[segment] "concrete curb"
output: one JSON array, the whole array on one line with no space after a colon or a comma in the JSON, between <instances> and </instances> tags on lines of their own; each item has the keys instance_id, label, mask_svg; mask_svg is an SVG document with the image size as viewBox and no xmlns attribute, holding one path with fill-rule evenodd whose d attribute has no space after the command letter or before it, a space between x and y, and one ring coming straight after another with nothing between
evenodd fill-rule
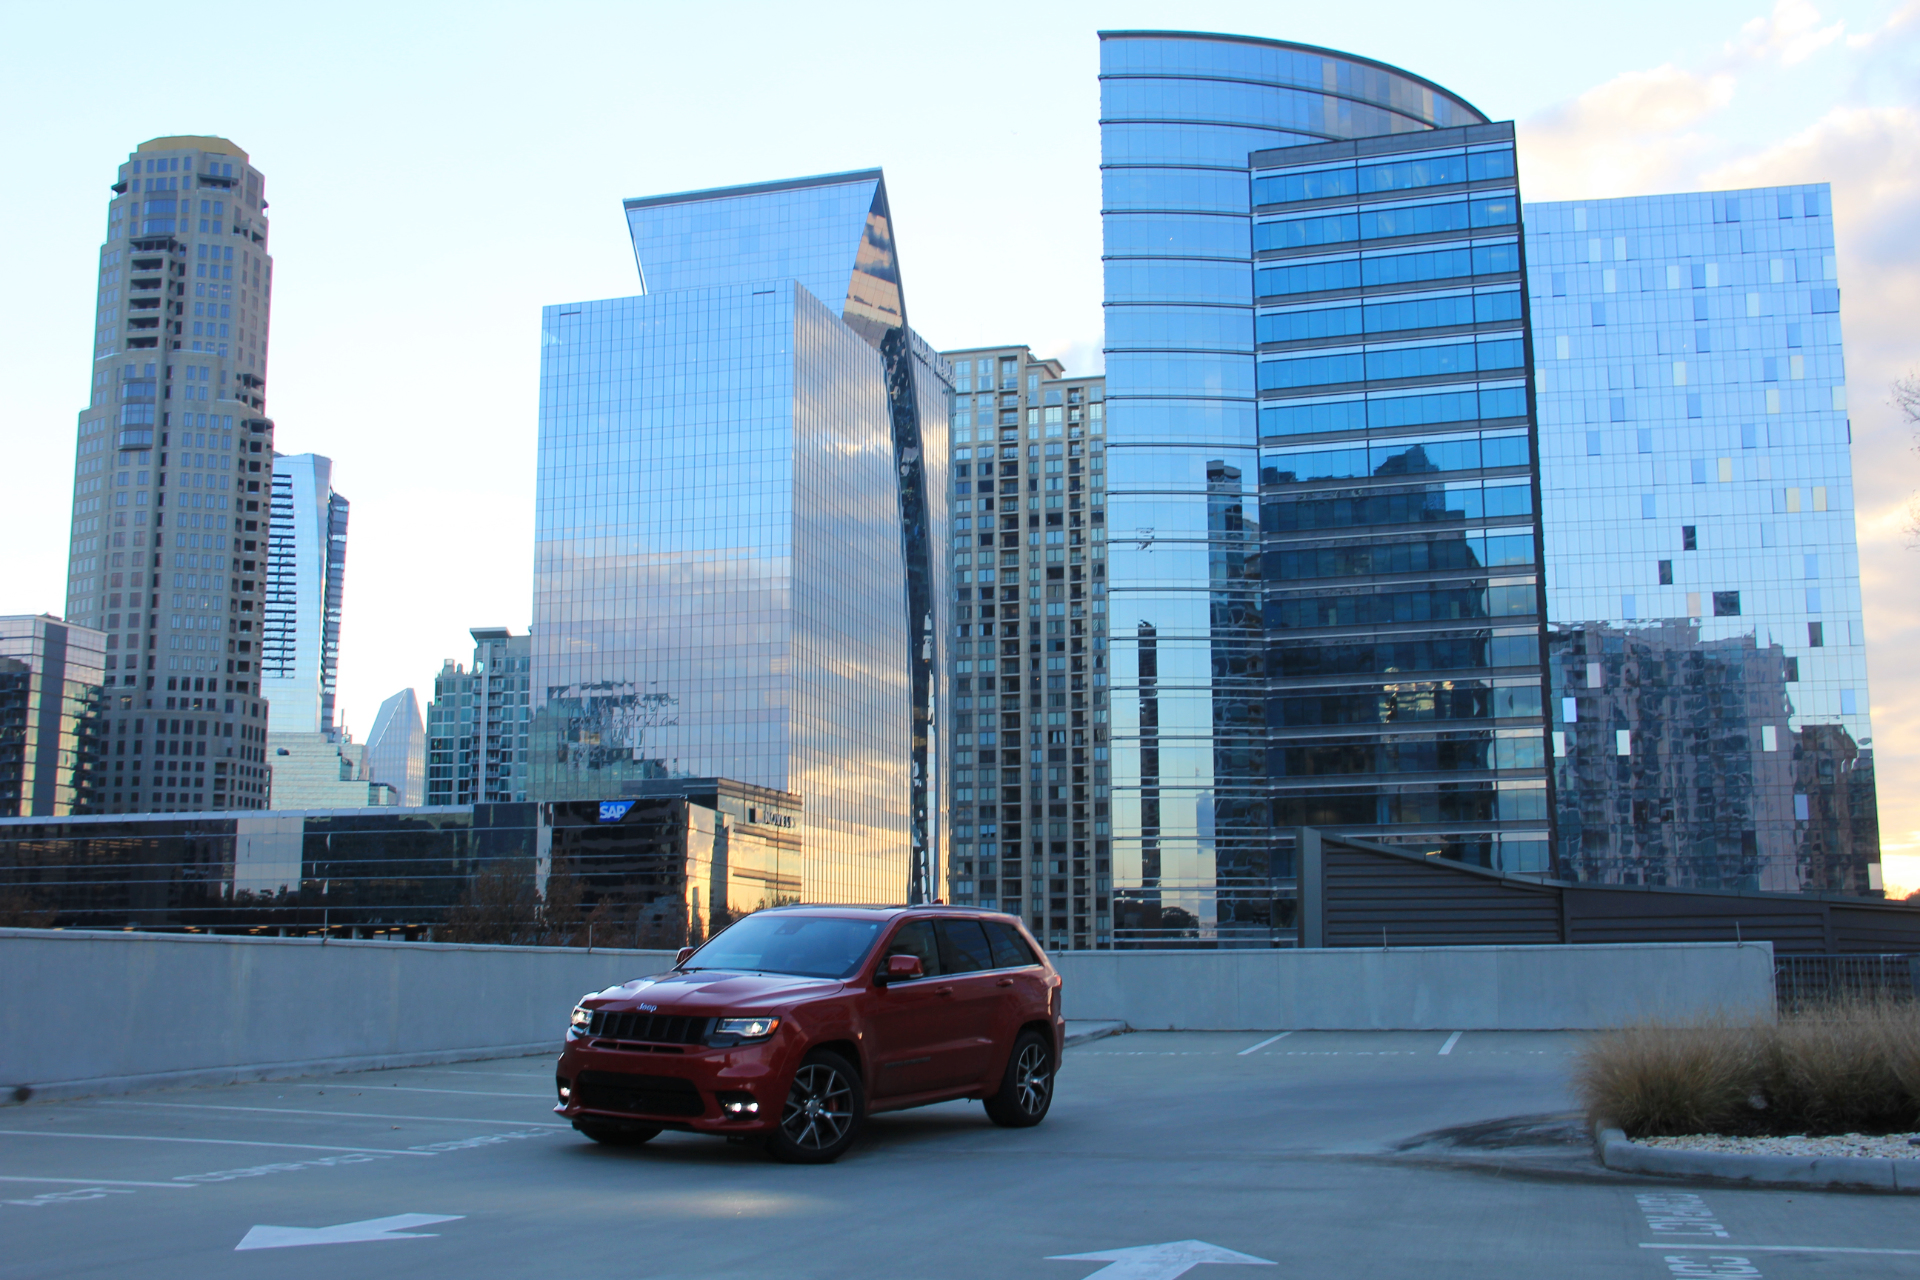
<instances>
[{"instance_id":1,"label":"concrete curb","mask_svg":"<svg viewBox=\"0 0 1920 1280\"><path fill-rule=\"evenodd\" d=\"M6 1085L0 1095L0 1106L98 1096L113 1096L150 1090L221 1085L528 1056L551 1052L557 1057L560 1047L556 1040L530 1044L490 1046L396 1054L345 1057L233 1066L33 1084Z\"/></svg>"},{"instance_id":2,"label":"concrete curb","mask_svg":"<svg viewBox=\"0 0 1920 1280\"><path fill-rule=\"evenodd\" d=\"M1920 1194L1920 1159L1754 1155L1674 1150L1648 1147L1629 1141L1618 1127L1596 1127L1594 1144L1596 1157L1602 1166L1616 1171L1680 1178L1697 1178L1769 1186L1875 1191Z\"/></svg>"},{"instance_id":3,"label":"concrete curb","mask_svg":"<svg viewBox=\"0 0 1920 1280\"><path fill-rule=\"evenodd\" d=\"M1125 1022L1116 1020L1102 1021L1069 1021L1064 1039L1065 1048L1087 1043L1125 1032L1131 1029Z\"/></svg>"}]
</instances>

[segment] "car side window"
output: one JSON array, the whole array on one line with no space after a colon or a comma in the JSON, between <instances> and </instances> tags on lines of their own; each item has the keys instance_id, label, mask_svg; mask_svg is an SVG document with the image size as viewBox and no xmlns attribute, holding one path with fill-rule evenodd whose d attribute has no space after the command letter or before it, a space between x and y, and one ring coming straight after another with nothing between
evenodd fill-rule
<instances>
[{"instance_id":1,"label":"car side window","mask_svg":"<svg viewBox=\"0 0 1920 1280\"><path fill-rule=\"evenodd\" d=\"M980 922L973 920L937 920L934 924L944 973L955 974L981 971L996 967L988 940Z\"/></svg>"},{"instance_id":2,"label":"car side window","mask_svg":"<svg viewBox=\"0 0 1920 1280\"><path fill-rule=\"evenodd\" d=\"M915 920L903 924L887 946L887 955L912 955L920 958L925 976L932 976L943 972L931 921Z\"/></svg>"},{"instance_id":3,"label":"car side window","mask_svg":"<svg viewBox=\"0 0 1920 1280\"><path fill-rule=\"evenodd\" d=\"M1018 931L1008 924L996 921L984 921L984 926L990 940L994 968L1006 968L1032 966L1039 962Z\"/></svg>"}]
</instances>

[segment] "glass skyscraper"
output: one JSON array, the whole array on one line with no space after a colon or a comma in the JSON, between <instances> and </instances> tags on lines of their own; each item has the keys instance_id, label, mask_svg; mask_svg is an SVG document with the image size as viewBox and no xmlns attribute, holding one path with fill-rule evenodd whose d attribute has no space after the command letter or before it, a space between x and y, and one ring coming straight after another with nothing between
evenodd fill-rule
<instances>
[{"instance_id":1,"label":"glass skyscraper","mask_svg":"<svg viewBox=\"0 0 1920 1280\"><path fill-rule=\"evenodd\" d=\"M105 637L100 632L43 615L0 617L0 817L67 816L91 811L100 779L102 681Z\"/></svg>"},{"instance_id":2,"label":"glass skyscraper","mask_svg":"<svg viewBox=\"0 0 1920 1280\"><path fill-rule=\"evenodd\" d=\"M368 778L393 786L396 794L395 804L404 807L418 807L426 804L426 737L415 691L409 687L391 696L379 706L372 730L368 733L363 761Z\"/></svg>"},{"instance_id":3,"label":"glass skyscraper","mask_svg":"<svg viewBox=\"0 0 1920 1280\"><path fill-rule=\"evenodd\" d=\"M533 641L532 800L615 800L661 778L724 777L800 796L805 895L809 900L894 901L935 897L942 812L935 745L935 680L945 616L946 468L950 383L945 362L908 328L883 175L874 170L628 201L625 206L645 295L551 307L544 310Z\"/></svg>"},{"instance_id":4,"label":"glass skyscraper","mask_svg":"<svg viewBox=\"0 0 1920 1280\"><path fill-rule=\"evenodd\" d=\"M335 714L349 501L331 488L332 460L313 454L275 456L273 460L269 553L260 668L262 690L273 708L273 733L332 733L337 729Z\"/></svg>"},{"instance_id":5,"label":"glass skyscraper","mask_svg":"<svg viewBox=\"0 0 1920 1280\"><path fill-rule=\"evenodd\" d=\"M1289 824L1320 823L1514 869L1542 866L1545 837L1535 532L1524 322L1511 308L1522 277L1509 132L1431 82L1365 59L1285 42L1189 33L1111 32L1101 34L1110 577L1105 611L1112 664L1113 946L1208 942L1268 945L1293 938ZM1502 226L1484 204L1506 201ZM1404 475L1447 474L1409 486Z\"/></svg>"},{"instance_id":6,"label":"glass skyscraper","mask_svg":"<svg viewBox=\"0 0 1920 1280\"><path fill-rule=\"evenodd\" d=\"M1558 867L1563 877L1618 883L1868 894L1881 888L1844 365L1829 192L1825 184L1530 205L1526 210L1545 505Z\"/></svg>"},{"instance_id":7,"label":"glass skyscraper","mask_svg":"<svg viewBox=\"0 0 1920 1280\"><path fill-rule=\"evenodd\" d=\"M1514 873L1550 871L1541 651L1542 599L1535 451L1527 388L1528 339L1512 125L1485 124L1263 152L1254 157L1256 339L1260 345L1262 570L1268 666L1267 765L1278 826L1319 825Z\"/></svg>"}]
</instances>

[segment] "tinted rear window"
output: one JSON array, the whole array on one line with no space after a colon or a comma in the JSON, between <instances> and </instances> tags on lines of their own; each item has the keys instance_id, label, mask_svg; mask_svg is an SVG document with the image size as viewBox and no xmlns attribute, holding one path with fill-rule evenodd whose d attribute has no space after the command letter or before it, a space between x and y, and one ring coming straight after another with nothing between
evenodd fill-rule
<instances>
[{"instance_id":1,"label":"tinted rear window","mask_svg":"<svg viewBox=\"0 0 1920 1280\"><path fill-rule=\"evenodd\" d=\"M1020 933L1010 924L997 921L984 921L984 928L990 940L994 968L1020 967L1038 964L1038 960Z\"/></svg>"},{"instance_id":2,"label":"tinted rear window","mask_svg":"<svg viewBox=\"0 0 1920 1280\"><path fill-rule=\"evenodd\" d=\"M946 973L953 974L980 971L997 967L985 933L977 920L936 920L935 925L943 969Z\"/></svg>"}]
</instances>

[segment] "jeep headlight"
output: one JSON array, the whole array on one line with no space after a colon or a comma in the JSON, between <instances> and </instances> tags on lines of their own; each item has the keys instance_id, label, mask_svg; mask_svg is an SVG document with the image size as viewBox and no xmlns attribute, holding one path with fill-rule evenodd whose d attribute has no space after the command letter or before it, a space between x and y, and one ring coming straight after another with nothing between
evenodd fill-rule
<instances>
[{"instance_id":1,"label":"jeep headlight","mask_svg":"<svg viewBox=\"0 0 1920 1280\"><path fill-rule=\"evenodd\" d=\"M716 1020L713 1033L717 1036L735 1036L741 1042L763 1040L769 1037L776 1031L781 1019L777 1017L756 1017L722 1018Z\"/></svg>"},{"instance_id":2,"label":"jeep headlight","mask_svg":"<svg viewBox=\"0 0 1920 1280\"><path fill-rule=\"evenodd\" d=\"M594 1011L578 1004L572 1010L569 1029L570 1035L584 1035L588 1033L591 1023Z\"/></svg>"}]
</instances>

